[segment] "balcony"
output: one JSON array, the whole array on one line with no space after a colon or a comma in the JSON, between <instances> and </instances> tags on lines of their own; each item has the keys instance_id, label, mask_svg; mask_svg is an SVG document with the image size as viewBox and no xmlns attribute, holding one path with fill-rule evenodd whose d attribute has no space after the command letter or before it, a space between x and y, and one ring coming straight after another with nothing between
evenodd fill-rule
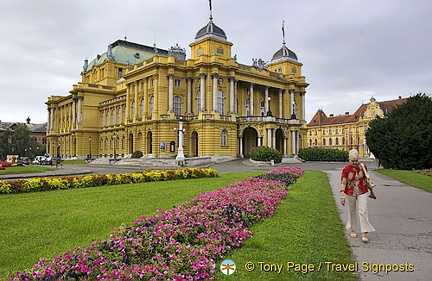
<instances>
[{"instance_id":1,"label":"balcony","mask_svg":"<svg viewBox=\"0 0 432 281\"><path fill-rule=\"evenodd\" d=\"M301 123L298 119L289 119L277 118L273 116L243 116L241 117L237 117L237 122L241 123L248 122L270 122L279 124L298 125Z\"/></svg>"}]
</instances>

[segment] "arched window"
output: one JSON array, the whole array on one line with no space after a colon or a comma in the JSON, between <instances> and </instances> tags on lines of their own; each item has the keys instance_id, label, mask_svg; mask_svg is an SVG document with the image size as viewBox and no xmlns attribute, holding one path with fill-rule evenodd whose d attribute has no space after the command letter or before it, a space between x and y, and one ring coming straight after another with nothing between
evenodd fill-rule
<instances>
[{"instance_id":1,"label":"arched window","mask_svg":"<svg viewBox=\"0 0 432 281\"><path fill-rule=\"evenodd\" d=\"M228 144L228 132L226 130L222 130L221 135L221 145L223 146L227 146Z\"/></svg>"},{"instance_id":2,"label":"arched window","mask_svg":"<svg viewBox=\"0 0 432 281\"><path fill-rule=\"evenodd\" d=\"M181 97L177 96L175 96L173 102L174 109L173 107L173 109L176 116L177 116L181 115L182 111L182 102Z\"/></svg>"},{"instance_id":3,"label":"arched window","mask_svg":"<svg viewBox=\"0 0 432 281\"><path fill-rule=\"evenodd\" d=\"M135 114L135 101L132 101L131 108L131 112L132 118Z\"/></svg>"},{"instance_id":4,"label":"arched window","mask_svg":"<svg viewBox=\"0 0 432 281\"><path fill-rule=\"evenodd\" d=\"M102 111L101 116L101 126L104 127L105 125L105 115Z\"/></svg>"},{"instance_id":5,"label":"arched window","mask_svg":"<svg viewBox=\"0 0 432 281\"><path fill-rule=\"evenodd\" d=\"M332 143L332 138L330 138L329 140L329 144L331 147Z\"/></svg>"},{"instance_id":6,"label":"arched window","mask_svg":"<svg viewBox=\"0 0 432 281\"><path fill-rule=\"evenodd\" d=\"M122 115L122 111L120 107L118 108L117 109L117 123L119 124L123 123L120 121L122 120L121 115Z\"/></svg>"},{"instance_id":7,"label":"arched window","mask_svg":"<svg viewBox=\"0 0 432 281\"><path fill-rule=\"evenodd\" d=\"M111 119L114 126L116 123L116 114L115 116L116 112L115 114L115 109L112 109L111 114Z\"/></svg>"},{"instance_id":8,"label":"arched window","mask_svg":"<svg viewBox=\"0 0 432 281\"><path fill-rule=\"evenodd\" d=\"M222 115L224 115L224 93L220 90L218 90L217 97L217 111Z\"/></svg>"},{"instance_id":9,"label":"arched window","mask_svg":"<svg viewBox=\"0 0 432 281\"><path fill-rule=\"evenodd\" d=\"M335 142L336 140L336 145L339 145L339 138L336 138Z\"/></svg>"},{"instance_id":10,"label":"arched window","mask_svg":"<svg viewBox=\"0 0 432 281\"><path fill-rule=\"evenodd\" d=\"M326 144L326 139L324 137L323 142L323 146L327 145Z\"/></svg>"}]
</instances>

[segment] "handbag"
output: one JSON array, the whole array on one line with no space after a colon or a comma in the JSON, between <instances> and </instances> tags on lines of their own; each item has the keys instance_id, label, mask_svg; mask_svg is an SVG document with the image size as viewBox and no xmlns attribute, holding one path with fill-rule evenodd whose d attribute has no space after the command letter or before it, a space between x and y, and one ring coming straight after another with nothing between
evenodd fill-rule
<instances>
[{"instance_id":1,"label":"handbag","mask_svg":"<svg viewBox=\"0 0 432 281\"><path fill-rule=\"evenodd\" d=\"M376 186L374 182L372 180L367 170L365 169L364 164L361 164L361 166L363 170L366 177L366 181L368 188L368 189L372 189Z\"/></svg>"},{"instance_id":2,"label":"handbag","mask_svg":"<svg viewBox=\"0 0 432 281\"><path fill-rule=\"evenodd\" d=\"M373 199L376 199L376 197L373 191L373 189L376 185L375 184L372 180L368 172L364 166L364 165L362 162L361 166L363 170L366 177L366 183L370 192L371 193L369 197Z\"/></svg>"}]
</instances>

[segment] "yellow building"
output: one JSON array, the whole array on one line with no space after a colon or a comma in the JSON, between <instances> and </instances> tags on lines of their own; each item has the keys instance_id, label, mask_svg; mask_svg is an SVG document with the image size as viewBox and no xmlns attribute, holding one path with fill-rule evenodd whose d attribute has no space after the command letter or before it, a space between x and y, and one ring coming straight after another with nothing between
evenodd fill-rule
<instances>
[{"instance_id":1,"label":"yellow building","mask_svg":"<svg viewBox=\"0 0 432 281\"><path fill-rule=\"evenodd\" d=\"M301 73L302 64L298 60L296 54L287 48L284 40L282 46L267 65L262 59L253 59L252 65L239 64L231 52L232 43L228 41L225 32L215 24L211 15L208 24L199 30L190 46L191 58L187 59L185 50L177 46L164 50L123 40L119 40L109 45L107 51L90 61L85 61L81 81L65 96L51 96L46 103L48 108L47 148L49 153L67 158L72 157L84 158L89 154L99 157L125 156L138 150L155 157L175 157L178 149L179 121L184 127L184 153L186 157L207 156L247 156L255 146L267 146L275 148L287 156L296 155L300 146L306 145L305 90L308 85Z\"/></svg>"},{"instance_id":2,"label":"yellow building","mask_svg":"<svg viewBox=\"0 0 432 281\"><path fill-rule=\"evenodd\" d=\"M393 108L406 102L408 99L399 97L399 99L381 102L377 102L373 97L368 104L362 104L353 115L348 112L343 115L335 116L331 113L328 117L322 110L318 110L311 120L308 124L308 131L307 135L308 147L326 148L337 149L348 151L351 149L357 149L361 157L370 157L370 152L366 144L365 134L369 126L369 122L378 116L383 117L385 113L390 112Z\"/></svg>"}]
</instances>

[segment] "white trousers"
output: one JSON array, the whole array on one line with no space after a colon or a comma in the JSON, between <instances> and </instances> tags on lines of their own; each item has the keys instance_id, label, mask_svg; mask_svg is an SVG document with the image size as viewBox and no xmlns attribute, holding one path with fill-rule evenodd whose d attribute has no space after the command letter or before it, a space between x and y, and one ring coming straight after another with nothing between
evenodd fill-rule
<instances>
[{"instance_id":1,"label":"white trousers","mask_svg":"<svg viewBox=\"0 0 432 281\"><path fill-rule=\"evenodd\" d=\"M346 195L347 201L348 213L348 217L346 227L349 231L353 230L355 231L358 226L358 218L359 216L360 228L360 232L371 232L375 231L374 227L370 223L368 219L367 200L368 202L368 193L367 193L356 196L354 195ZM358 206L358 216L356 211Z\"/></svg>"}]
</instances>

